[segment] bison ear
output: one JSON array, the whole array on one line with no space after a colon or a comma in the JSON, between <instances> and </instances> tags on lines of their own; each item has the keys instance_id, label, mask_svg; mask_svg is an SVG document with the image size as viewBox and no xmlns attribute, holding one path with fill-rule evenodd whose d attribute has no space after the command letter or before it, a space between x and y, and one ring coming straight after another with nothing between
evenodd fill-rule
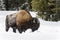
<instances>
[{"instance_id":1,"label":"bison ear","mask_svg":"<svg viewBox=\"0 0 60 40\"><path fill-rule=\"evenodd\" d=\"M34 18L33 23L36 23L35 19Z\"/></svg>"}]
</instances>

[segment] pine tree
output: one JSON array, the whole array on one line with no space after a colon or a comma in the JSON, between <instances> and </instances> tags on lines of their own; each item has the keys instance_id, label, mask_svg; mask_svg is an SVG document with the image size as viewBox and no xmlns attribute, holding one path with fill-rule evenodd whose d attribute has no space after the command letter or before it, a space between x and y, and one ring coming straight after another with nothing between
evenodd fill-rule
<instances>
[{"instance_id":1,"label":"pine tree","mask_svg":"<svg viewBox=\"0 0 60 40\"><path fill-rule=\"evenodd\" d=\"M60 5L59 7L60 1L58 0L32 0L32 8L33 10L38 12L38 16L39 16L43 19L51 21L49 20L53 21L57 21L60 20L60 11L59 13L60 9Z\"/></svg>"},{"instance_id":2,"label":"pine tree","mask_svg":"<svg viewBox=\"0 0 60 40\"><path fill-rule=\"evenodd\" d=\"M41 18L46 19L46 15L47 17L46 12L48 9L48 0L32 0L32 8L33 10L38 12L38 14ZM44 14L44 12L45 12L45 13Z\"/></svg>"}]
</instances>

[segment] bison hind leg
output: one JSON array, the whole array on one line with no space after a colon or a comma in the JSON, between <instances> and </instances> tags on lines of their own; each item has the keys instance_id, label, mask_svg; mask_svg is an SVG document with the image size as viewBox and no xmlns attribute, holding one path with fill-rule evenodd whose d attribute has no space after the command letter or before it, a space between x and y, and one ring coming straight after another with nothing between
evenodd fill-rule
<instances>
[{"instance_id":1,"label":"bison hind leg","mask_svg":"<svg viewBox=\"0 0 60 40\"><path fill-rule=\"evenodd\" d=\"M16 33L16 27L13 27L13 32Z\"/></svg>"},{"instance_id":2,"label":"bison hind leg","mask_svg":"<svg viewBox=\"0 0 60 40\"><path fill-rule=\"evenodd\" d=\"M6 32L8 32L9 28L10 27L6 27Z\"/></svg>"},{"instance_id":3,"label":"bison hind leg","mask_svg":"<svg viewBox=\"0 0 60 40\"><path fill-rule=\"evenodd\" d=\"M8 32L9 28L8 20L8 16L7 14L5 22L6 28L6 32Z\"/></svg>"}]
</instances>

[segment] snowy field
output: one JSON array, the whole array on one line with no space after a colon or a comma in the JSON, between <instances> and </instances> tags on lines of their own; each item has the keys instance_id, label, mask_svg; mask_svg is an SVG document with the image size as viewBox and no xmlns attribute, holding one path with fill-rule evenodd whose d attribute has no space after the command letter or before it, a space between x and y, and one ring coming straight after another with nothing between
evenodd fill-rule
<instances>
[{"instance_id":1,"label":"snowy field","mask_svg":"<svg viewBox=\"0 0 60 40\"><path fill-rule=\"evenodd\" d=\"M56 22L53 22L45 21L39 18L40 23L40 27L37 31L33 32L32 33L30 29L28 29L24 34L24 31L21 35L17 30L17 33L13 33L12 30L12 29L11 27L7 33L5 30L5 19L6 15L10 15L9 14L17 12L18 11L0 11L0 40L60 40L60 21ZM34 17L36 17L36 13L35 15L36 12L31 12L31 15Z\"/></svg>"}]
</instances>

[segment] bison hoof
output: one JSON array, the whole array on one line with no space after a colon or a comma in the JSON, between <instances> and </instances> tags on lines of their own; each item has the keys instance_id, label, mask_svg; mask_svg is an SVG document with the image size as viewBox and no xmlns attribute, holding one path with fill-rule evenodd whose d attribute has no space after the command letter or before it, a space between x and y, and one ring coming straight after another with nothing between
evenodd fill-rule
<instances>
[{"instance_id":1,"label":"bison hoof","mask_svg":"<svg viewBox=\"0 0 60 40\"><path fill-rule=\"evenodd\" d=\"M8 32L8 29L6 29L6 32Z\"/></svg>"},{"instance_id":2,"label":"bison hoof","mask_svg":"<svg viewBox=\"0 0 60 40\"><path fill-rule=\"evenodd\" d=\"M16 33L16 31L12 31L15 33Z\"/></svg>"}]
</instances>

